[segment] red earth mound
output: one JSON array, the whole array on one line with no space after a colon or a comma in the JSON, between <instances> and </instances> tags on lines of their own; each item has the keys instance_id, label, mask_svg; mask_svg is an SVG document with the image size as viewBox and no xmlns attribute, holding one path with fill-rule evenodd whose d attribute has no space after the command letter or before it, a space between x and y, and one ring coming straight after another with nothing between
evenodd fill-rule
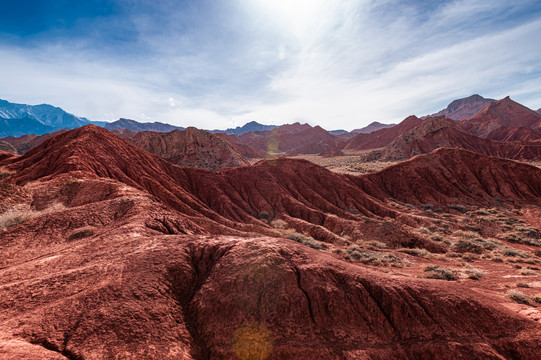
<instances>
[{"instance_id":1,"label":"red earth mound","mask_svg":"<svg viewBox=\"0 0 541 360\"><path fill-rule=\"evenodd\" d=\"M541 115L530 109L520 104L515 102L508 97L488 104L480 111L470 119L466 120L461 123L462 128L475 135L481 137L487 137L489 133L501 126L512 127L522 127L538 131L541 130Z\"/></svg>"},{"instance_id":2,"label":"red earth mound","mask_svg":"<svg viewBox=\"0 0 541 360\"><path fill-rule=\"evenodd\" d=\"M425 154L442 147L467 149L485 155L520 160L535 160L541 158L541 143L507 142L506 143L477 137L463 131L461 131L457 123L444 117L426 119L423 123L412 130L400 136L394 141L383 149L374 151L364 156L364 159L370 161L376 160L393 161L404 160L416 155ZM524 134L524 131L517 131L514 135ZM518 128L528 131L528 129ZM510 135L511 131L506 133ZM506 129L511 128L501 127Z\"/></svg>"},{"instance_id":3,"label":"red earth mound","mask_svg":"<svg viewBox=\"0 0 541 360\"><path fill-rule=\"evenodd\" d=\"M126 138L138 147L162 158L176 165L201 168L211 170L217 170L228 167L235 167L249 164L247 160L226 140L221 137L206 131L197 129L192 126L183 131L179 130L174 130L168 133L144 131L138 132L132 137Z\"/></svg>"},{"instance_id":4,"label":"red earth mound","mask_svg":"<svg viewBox=\"0 0 541 360\"><path fill-rule=\"evenodd\" d=\"M22 155L34 147L42 143L46 140L52 137L61 133L65 132L65 130L61 130L59 131L53 132L42 135L25 135L18 137L12 137L12 136L0 139L0 142L5 142L9 144L16 150L13 154L18 154Z\"/></svg>"},{"instance_id":5,"label":"red earth mound","mask_svg":"<svg viewBox=\"0 0 541 360\"><path fill-rule=\"evenodd\" d=\"M423 121L415 116L409 116L397 125L392 127L379 130L369 134L360 134L355 136L348 141L344 147L345 150L360 150L375 149L383 147L389 144L402 134L411 130L420 124Z\"/></svg>"},{"instance_id":6,"label":"red earth mound","mask_svg":"<svg viewBox=\"0 0 541 360\"><path fill-rule=\"evenodd\" d=\"M289 125L283 125L272 130L256 132L250 132L239 136L231 135L226 136L233 142L246 145L261 153L271 155L279 153L300 154L316 154L326 150L335 149L339 150L343 147L344 142L334 135L325 130L319 126L313 127L307 124L302 124L297 123Z\"/></svg>"},{"instance_id":7,"label":"red earth mound","mask_svg":"<svg viewBox=\"0 0 541 360\"><path fill-rule=\"evenodd\" d=\"M503 201L518 205L530 203L539 205L541 197L541 183L539 179L540 169L526 164L506 160L494 157L489 157L473 152L460 149L441 148L427 155L421 155L375 173L357 177L351 177L364 191L381 200L391 198L411 204L432 204L443 205L456 203L465 204L477 204L485 206L491 206Z\"/></svg>"},{"instance_id":8,"label":"red earth mound","mask_svg":"<svg viewBox=\"0 0 541 360\"><path fill-rule=\"evenodd\" d=\"M414 222L416 217L399 212L389 202L485 205L500 196L499 203L540 205L541 197L541 170L527 165L453 149L442 149L372 174L357 177L335 174L309 162L282 158L218 172L176 167L100 128L90 125L53 137L21 157L4 158L0 165L11 173L0 181L0 187L12 192L9 201L19 198L29 215L0 235L0 355L6 358L63 359L135 358L154 359L329 359L536 358L541 340L541 326L462 283L392 275L344 260L339 254L317 251L281 237L268 223L279 218L298 230L331 241L346 241L339 234L350 231L350 240L363 236L370 224L397 219L387 238L393 246L431 247L434 252L443 246L415 238L401 222Z\"/></svg>"}]
</instances>

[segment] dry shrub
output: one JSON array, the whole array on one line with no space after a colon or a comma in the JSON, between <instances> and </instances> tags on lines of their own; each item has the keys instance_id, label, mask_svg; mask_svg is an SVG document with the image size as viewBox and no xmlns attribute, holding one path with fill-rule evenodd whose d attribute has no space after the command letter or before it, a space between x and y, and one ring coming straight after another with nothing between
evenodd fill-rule
<instances>
[{"instance_id":1,"label":"dry shrub","mask_svg":"<svg viewBox=\"0 0 541 360\"><path fill-rule=\"evenodd\" d=\"M514 301L518 303L529 305L530 305L531 301L530 297L527 295L517 290L514 289L510 290L506 293L507 297Z\"/></svg>"},{"instance_id":2,"label":"dry shrub","mask_svg":"<svg viewBox=\"0 0 541 360\"><path fill-rule=\"evenodd\" d=\"M316 240L310 236L305 235L295 232L288 234L287 238L294 241L310 247L317 250L326 249L329 247L325 244Z\"/></svg>"},{"instance_id":3,"label":"dry shrub","mask_svg":"<svg viewBox=\"0 0 541 360\"><path fill-rule=\"evenodd\" d=\"M91 226L86 226L73 230L71 233L68 238L69 241L71 241L88 237L95 235L95 232L96 228Z\"/></svg>"},{"instance_id":4,"label":"dry shrub","mask_svg":"<svg viewBox=\"0 0 541 360\"><path fill-rule=\"evenodd\" d=\"M450 281L457 280L458 276L457 272L451 269L444 267L440 266L436 266L430 265L431 266L426 266L424 270L426 279L427 278L436 279L440 279Z\"/></svg>"},{"instance_id":5,"label":"dry shrub","mask_svg":"<svg viewBox=\"0 0 541 360\"><path fill-rule=\"evenodd\" d=\"M432 253L425 249L417 248L403 248L398 250L400 252L401 252L414 256L420 257L427 258L431 257Z\"/></svg>"}]
</instances>

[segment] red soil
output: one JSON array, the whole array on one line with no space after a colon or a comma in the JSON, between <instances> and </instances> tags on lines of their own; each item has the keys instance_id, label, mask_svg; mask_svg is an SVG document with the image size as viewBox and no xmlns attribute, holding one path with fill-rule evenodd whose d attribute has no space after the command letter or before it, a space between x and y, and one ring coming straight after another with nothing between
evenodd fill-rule
<instances>
[{"instance_id":1,"label":"red soil","mask_svg":"<svg viewBox=\"0 0 541 360\"><path fill-rule=\"evenodd\" d=\"M21 157L4 158L0 165L16 173L0 181L0 186L16 189L35 215L0 236L0 355L6 358L61 359L135 358L154 359L284 359L376 359L537 358L541 339L541 326L485 296L472 292L466 284L385 274L362 265L347 263L341 256L314 250L286 239L261 235L281 235L266 224L271 218L281 218L327 241L346 241L339 234L350 231L352 238L377 228L378 221L397 219L387 237L391 246L425 246L436 252L441 245L417 238L401 223L413 223L416 218L390 206L390 202L486 205L499 196L503 205L541 204L541 170L531 166L454 149L441 149L376 173L358 177L335 174L306 161L279 159L216 172L176 167L95 126L88 126L53 137Z\"/></svg>"}]
</instances>

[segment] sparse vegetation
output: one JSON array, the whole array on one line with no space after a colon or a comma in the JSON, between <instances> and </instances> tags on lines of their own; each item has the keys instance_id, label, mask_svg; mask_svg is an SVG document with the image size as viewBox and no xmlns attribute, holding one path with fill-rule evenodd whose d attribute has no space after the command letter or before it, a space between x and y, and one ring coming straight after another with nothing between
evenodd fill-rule
<instances>
[{"instance_id":1,"label":"sparse vegetation","mask_svg":"<svg viewBox=\"0 0 541 360\"><path fill-rule=\"evenodd\" d=\"M507 297L514 301L518 303L529 305L530 305L530 300L529 296L518 290L512 289L506 293Z\"/></svg>"},{"instance_id":2,"label":"sparse vegetation","mask_svg":"<svg viewBox=\"0 0 541 360\"><path fill-rule=\"evenodd\" d=\"M346 249L347 252L346 259L350 260L355 260L360 262L366 264L377 266L381 266L404 267L404 261L400 258L388 253L368 250L362 249L356 245L352 245Z\"/></svg>"},{"instance_id":3,"label":"sparse vegetation","mask_svg":"<svg viewBox=\"0 0 541 360\"><path fill-rule=\"evenodd\" d=\"M440 279L449 281L453 281L459 279L458 275L456 271L445 267L429 265L430 266L426 266L424 270L426 279L427 278L436 279Z\"/></svg>"},{"instance_id":4,"label":"sparse vegetation","mask_svg":"<svg viewBox=\"0 0 541 360\"><path fill-rule=\"evenodd\" d=\"M476 280L483 278L485 273L481 270L473 267L470 267L466 269L465 268L464 272L469 279Z\"/></svg>"},{"instance_id":5,"label":"sparse vegetation","mask_svg":"<svg viewBox=\"0 0 541 360\"><path fill-rule=\"evenodd\" d=\"M9 229L21 224L27 221L31 217L31 213L29 211L19 210L15 208L11 209L0 214L0 233L8 230Z\"/></svg>"},{"instance_id":6,"label":"sparse vegetation","mask_svg":"<svg viewBox=\"0 0 541 360\"><path fill-rule=\"evenodd\" d=\"M329 247L324 243L320 242L309 236L295 232L288 234L287 238L294 241L310 247L317 250L326 249Z\"/></svg>"},{"instance_id":7,"label":"sparse vegetation","mask_svg":"<svg viewBox=\"0 0 541 360\"><path fill-rule=\"evenodd\" d=\"M420 257L427 258L431 257L432 254L427 250L426 249L414 248L401 248L403 249L399 249L398 251L414 256Z\"/></svg>"},{"instance_id":8,"label":"sparse vegetation","mask_svg":"<svg viewBox=\"0 0 541 360\"><path fill-rule=\"evenodd\" d=\"M536 272L530 269L524 268L523 268L518 272L522 275L527 276L531 276L536 275Z\"/></svg>"}]
</instances>

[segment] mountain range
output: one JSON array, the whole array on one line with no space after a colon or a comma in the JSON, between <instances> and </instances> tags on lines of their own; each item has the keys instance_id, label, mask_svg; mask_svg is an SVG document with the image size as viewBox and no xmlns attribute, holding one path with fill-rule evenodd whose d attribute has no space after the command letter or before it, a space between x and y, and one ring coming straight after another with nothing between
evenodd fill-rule
<instances>
[{"instance_id":1,"label":"mountain range","mask_svg":"<svg viewBox=\"0 0 541 360\"><path fill-rule=\"evenodd\" d=\"M0 220L0 354L7 359L104 359L119 356L136 359L391 359L538 359L541 342L541 329L535 302L540 258L538 240L541 199L541 168L460 149L442 148L370 174L355 176L334 173L305 160L279 158L215 172L173 165L105 129L90 125L57 134L20 157L0 152ZM301 124L284 129L284 135L311 130Z\"/></svg>"},{"instance_id":2,"label":"mountain range","mask_svg":"<svg viewBox=\"0 0 541 360\"><path fill-rule=\"evenodd\" d=\"M41 135L46 133L63 129L70 129L94 123L85 118L76 116L65 111L60 108L45 104L39 105L31 105L11 103L5 100L0 100L0 124L2 125L0 129L0 137L13 136L19 136L27 134L34 134Z\"/></svg>"}]
</instances>

